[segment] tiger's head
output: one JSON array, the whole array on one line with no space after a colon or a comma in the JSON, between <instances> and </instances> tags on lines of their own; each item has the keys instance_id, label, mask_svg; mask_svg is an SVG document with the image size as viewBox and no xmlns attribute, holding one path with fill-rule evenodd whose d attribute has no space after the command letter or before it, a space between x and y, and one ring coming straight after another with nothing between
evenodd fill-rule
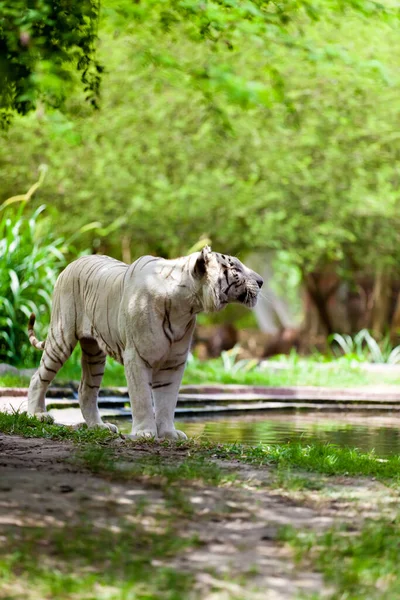
<instances>
[{"instance_id":1,"label":"tiger's head","mask_svg":"<svg viewBox=\"0 0 400 600\"><path fill-rule=\"evenodd\" d=\"M259 292L263 284L263 280L261 276L247 267L235 257L214 252L207 245L197 256L193 271L194 277L201 285L200 294L201 294L203 310L207 312L219 311L229 303L236 302L252 308L256 305Z\"/></svg>"}]
</instances>

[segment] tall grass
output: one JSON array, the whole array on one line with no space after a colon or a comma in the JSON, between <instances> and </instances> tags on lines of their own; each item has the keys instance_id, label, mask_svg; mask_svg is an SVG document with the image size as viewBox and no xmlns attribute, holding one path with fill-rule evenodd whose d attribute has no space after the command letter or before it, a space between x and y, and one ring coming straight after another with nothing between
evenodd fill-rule
<instances>
[{"instance_id":1,"label":"tall grass","mask_svg":"<svg viewBox=\"0 0 400 600\"><path fill-rule=\"evenodd\" d=\"M60 270L64 265L66 248L63 239L54 237L49 230L49 225L41 216L46 207L40 206L30 217L24 214L26 202L21 202L17 208L3 204L0 208L0 360L12 364L24 364L28 366L32 363L34 350L29 343L27 335L27 324L30 313L34 312L39 315L38 330L41 336L45 336L50 314L51 298L57 276Z\"/></svg>"}]
</instances>

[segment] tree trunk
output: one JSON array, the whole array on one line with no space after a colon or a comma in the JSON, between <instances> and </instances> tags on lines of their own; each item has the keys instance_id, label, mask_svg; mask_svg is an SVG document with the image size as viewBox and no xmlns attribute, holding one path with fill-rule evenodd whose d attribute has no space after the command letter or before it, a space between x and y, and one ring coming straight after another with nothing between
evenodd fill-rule
<instances>
[{"instance_id":1,"label":"tree trunk","mask_svg":"<svg viewBox=\"0 0 400 600\"><path fill-rule=\"evenodd\" d=\"M131 251L131 237L127 235L122 236L121 245L121 251L123 263L124 262L128 264L131 264L132 260Z\"/></svg>"},{"instance_id":2,"label":"tree trunk","mask_svg":"<svg viewBox=\"0 0 400 600\"><path fill-rule=\"evenodd\" d=\"M391 293L391 277L388 270L382 270L377 273L375 280L373 291L373 303L371 315L371 328L374 334L374 335L381 336L383 335L388 325L390 307Z\"/></svg>"},{"instance_id":3,"label":"tree trunk","mask_svg":"<svg viewBox=\"0 0 400 600\"><path fill-rule=\"evenodd\" d=\"M327 306L329 299L336 290L337 286L331 287L327 292L323 293L319 287L318 282L318 275L314 273L305 275L304 279L307 292L315 307L319 317L321 324L325 330L327 335L333 334L334 332L332 321Z\"/></svg>"},{"instance_id":4,"label":"tree trunk","mask_svg":"<svg viewBox=\"0 0 400 600\"><path fill-rule=\"evenodd\" d=\"M397 295L397 298L395 306L393 315L390 326L390 338L393 343L398 343L400 336L400 291Z\"/></svg>"}]
</instances>

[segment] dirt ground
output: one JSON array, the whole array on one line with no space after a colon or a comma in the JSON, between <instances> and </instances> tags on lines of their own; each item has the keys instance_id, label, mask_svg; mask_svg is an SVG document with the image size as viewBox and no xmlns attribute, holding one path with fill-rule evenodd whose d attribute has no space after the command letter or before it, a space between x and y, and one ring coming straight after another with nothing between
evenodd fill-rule
<instances>
[{"instance_id":1,"label":"dirt ground","mask_svg":"<svg viewBox=\"0 0 400 600\"><path fill-rule=\"evenodd\" d=\"M256 469L234 462L219 462L220 466L236 474L240 481L216 487L184 483L186 495L195 510L191 517L181 516L180 530L187 536L197 534L203 544L191 550L184 551L169 564L195 574L196 588L201 598L215 600L234 598L281 600L324 593L323 581L318 573L300 571L295 565L289 549L276 540L279 527L288 524L300 529L314 528L320 531L340 520L351 520L356 527L359 520L384 509L390 512L393 501L390 490L377 482L365 480L331 479L323 493L315 491L287 492L269 485L270 473L266 468ZM155 488L150 481L117 481L93 474L75 460L76 448L73 443L0 435L0 537L13 529L25 526L58 527L65 524L71 524L85 513L93 523L111 523L139 519L150 527L154 526L155 515L166 508L162 490ZM160 447L157 452L169 460L180 460L183 451ZM127 459L134 461L147 450L131 448Z\"/></svg>"}]
</instances>

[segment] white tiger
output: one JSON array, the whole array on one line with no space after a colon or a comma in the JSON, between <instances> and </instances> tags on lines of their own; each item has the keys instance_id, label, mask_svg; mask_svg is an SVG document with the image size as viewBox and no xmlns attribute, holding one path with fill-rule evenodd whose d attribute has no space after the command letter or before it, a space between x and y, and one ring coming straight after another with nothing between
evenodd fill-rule
<instances>
[{"instance_id":1,"label":"white tiger","mask_svg":"<svg viewBox=\"0 0 400 600\"><path fill-rule=\"evenodd\" d=\"M60 274L55 287L50 327L46 341L39 343L34 334L35 315L31 315L28 332L30 343L44 352L38 371L33 375L28 392L28 413L44 420L52 420L45 407L46 390L58 371L71 354L78 341L82 349L82 377L79 388L79 401L83 416L89 427L107 427L113 431L119 431L115 425L102 422L97 405L97 398L108 354L124 365L133 415L132 437L167 438L171 439L186 438L186 434L174 428L174 413L197 314L202 311L218 311L231 302L239 302L251 308L255 306L263 280L259 275L242 264L237 258L216 253L207 246L201 251L172 261L145 255L129 265L106 256L91 255L80 258L72 263Z\"/></svg>"}]
</instances>

